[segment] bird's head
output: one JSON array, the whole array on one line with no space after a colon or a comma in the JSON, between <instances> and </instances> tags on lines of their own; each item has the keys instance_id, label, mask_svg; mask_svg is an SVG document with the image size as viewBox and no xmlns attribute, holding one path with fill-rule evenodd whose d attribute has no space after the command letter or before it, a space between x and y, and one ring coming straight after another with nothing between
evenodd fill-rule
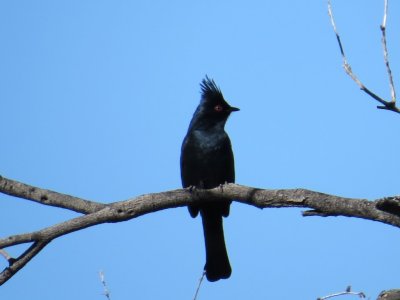
<instances>
[{"instance_id":1,"label":"bird's head","mask_svg":"<svg viewBox=\"0 0 400 300\"><path fill-rule=\"evenodd\" d=\"M224 125L229 116L232 112L239 111L239 108L233 107L228 104L224 98L222 92L213 80L206 76L202 81L200 85L202 94L200 103L195 112L194 117L192 121L198 126L204 127L205 126Z\"/></svg>"}]
</instances>

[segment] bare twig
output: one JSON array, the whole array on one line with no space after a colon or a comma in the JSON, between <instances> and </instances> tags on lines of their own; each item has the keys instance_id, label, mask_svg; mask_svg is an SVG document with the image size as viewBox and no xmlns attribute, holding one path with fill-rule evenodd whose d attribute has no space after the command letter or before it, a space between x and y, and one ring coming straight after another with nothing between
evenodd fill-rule
<instances>
[{"instance_id":1,"label":"bare twig","mask_svg":"<svg viewBox=\"0 0 400 300\"><path fill-rule=\"evenodd\" d=\"M91 208L92 212L34 232L19 234L0 239L0 249L20 244L30 244L27 250L21 255L13 260L9 267L0 272L0 285L7 281L47 245L53 240L61 236L96 225L105 223L126 221L150 213L169 208L184 206L201 201L225 201L230 199L260 208L275 207L302 207L311 209L303 212L303 216L342 216L362 218L392 225L400 228L400 215L392 203L396 197L388 197L374 201L363 199L346 198L303 189L269 190L243 186L236 184L225 184L222 189L218 187L209 190L197 189L195 194L188 189L181 189L159 193L147 194L123 201L99 205L99 209ZM52 196L59 198L66 197L64 202L58 203L59 207L75 210L76 204L85 200L49 191L37 187L33 187L38 194L47 192L49 196L49 201L53 201ZM0 192L6 191L8 195L19 196L21 193L20 189L24 190L26 186L18 182L1 178L12 185L5 187L0 184ZM382 209L377 208L378 203ZM92 207L96 207L95 202Z\"/></svg>"},{"instance_id":2,"label":"bare twig","mask_svg":"<svg viewBox=\"0 0 400 300\"><path fill-rule=\"evenodd\" d=\"M389 83L391 92L391 101L395 106L396 99L396 95L395 88L393 80L393 77L389 62L387 46L386 37L386 24L387 18L388 4L388 0L384 0L384 14L382 23L380 27L382 34L382 43L384 56L384 60L386 67L389 79Z\"/></svg>"},{"instance_id":3,"label":"bare twig","mask_svg":"<svg viewBox=\"0 0 400 300\"><path fill-rule=\"evenodd\" d=\"M365 86L358 78L353 72L351 67L347 60L341 40L340 36L337 29L334 19L332 11L331 0L328 0L328 12L333 29L335 33L340 50L343 62L343 67L345 71L359 87L363 91L374 99L382 104L382 106L376 106L380 109L384 109L400 113L400 109L396 107L395 102L395 93L392 75L389 65L387 52L386 45L386 37L385 33L387 13L387 0L385 0L385 11L383 23L381 27L383 36L384 43L384 51L385 63L387 67L391 88L392 101L387 101L377 95Z\"/></svg>"},{"instance_id":4,"label":"bare twig","mask_svg":"<svg viewBox=\"0 0 400 300\"><path fill-rule=\"evenodd\" d=\"M193 299L196 300L201 286L203 280L205 276L206 272L207 271L203 270L202 275L199 280L199 281L195 294Z\"/></svg>"},{"instance_id":5,"label":"bare twig","mask_svg":"<svg viewBox=\"0 0 400 300\"><path fill-rule=\"evenodd\" d=\"M6 250L0 249L0 255L4 257L10 264L13 262L13 258L5 251Z\"/></svg>"},{"instance_id":6,"label":"bare twig","mask_svg":"<svg viewBox=\"0 0 400 300\"><path fill-rule=\"evenodd\" d=\"M345 289L347 290L343 292L336 293L322 297L317 298L317 300L325 300L327 299L336 297L346 295L355 295L359 297L360 298L366 298L365 294L362 292L352 292L351 290L351 286L349 286Z\"/></svg>"},{"instance_id":7,"label":"bare twig","mask_svg":"<svg viewBox=\"0 0 400 300\"><path fill-rule=\"evenodd\" d=\"M111 300L110 292L108 288L107 284L105 280L105 275L103 271L99 271L99 274L100 280L102 284L104 289L103 294L108 300Z\"/></svg>"}]
</instances>

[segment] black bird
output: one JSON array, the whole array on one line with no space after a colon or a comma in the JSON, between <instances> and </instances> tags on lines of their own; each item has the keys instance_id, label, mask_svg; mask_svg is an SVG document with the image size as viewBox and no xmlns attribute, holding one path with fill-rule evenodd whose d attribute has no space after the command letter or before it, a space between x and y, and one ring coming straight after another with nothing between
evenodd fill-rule
<instances>
[{"instance_id":1,"label":"black bird","mask_svg":"<svg viewBox=\"0 0 400 300\"><path fill-rule=\"evenodd\" d=\"M225 183L231 183L235 182L234 159L230 140L224 129L225 123L231 113L240 109L230 106L225 100L221 91L214 81L206 76L202 81L201 86L202 95L200 103L197 108L190 123L188 131L182 145L180 162L182 183L183 187L188 187L210 189ZM206 262L204 269L208 280L213 281L229 278L231 274L231 268L225 245L223 227L223 217L228 217L231 201L218 202L190 205L188 208L191 216L196 217L200 211L202 219L204 233L206 253Z\"/></svg>"}]
</instances>

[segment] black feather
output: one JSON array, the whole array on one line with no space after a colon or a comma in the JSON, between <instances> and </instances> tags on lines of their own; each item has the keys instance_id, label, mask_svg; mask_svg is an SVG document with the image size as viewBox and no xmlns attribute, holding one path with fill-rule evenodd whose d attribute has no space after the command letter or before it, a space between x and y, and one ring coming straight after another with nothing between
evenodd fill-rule
<instances>
[{"instance_id":1,"label":"black feather","mask_svg":"<svg viewBox=\"0 0 400 300\"><path fill-rule=\"evenodd\" d=\"M234 160L230 139L223 128L231 112L239 110L230 106L224 99L221 91L214 81L206 76L201 83L202 98L193 116L186 136L182 144L181 157L181 176L183 188L191 186L208 189L216 187L227 182L231 183L235 181ZM207 202L188 206L191 217L195 217L200 213L202 218L206 250L206 263L204 267L208 281L213 281L230 277L231 269L225 245L222 218L228 216L231 202L221 200L217 202Z\"/></svg>"},{"instance_id":2,"label":"black feather","mask_svg":"<svg viewBox=\"0 0 400 300\"><path fill-rule=\"evenodd\" d=\"M213 79L210 79L206 74L206 76L202 81L200 85L201 87L202 95L202 99L211 99L215 98L218 99L223 99L223 96L221 91L219 87L218 87Z\"/></svg>"}]
</instances>

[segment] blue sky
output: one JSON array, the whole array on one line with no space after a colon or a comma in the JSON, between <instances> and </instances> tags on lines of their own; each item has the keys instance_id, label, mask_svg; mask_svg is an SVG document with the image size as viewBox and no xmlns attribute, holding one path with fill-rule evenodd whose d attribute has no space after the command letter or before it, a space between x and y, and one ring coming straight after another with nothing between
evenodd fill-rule
<instances>
[{"instance_id":1,"label":"blue sky","mask_svg":"<svg viewBox=\"0 0 400 300\"><path fill-rule=\"evenodd\" d=\"M200 97L199 83L206 74L215 79L230 104L241 108L226 124L235 151L237 183L264 188L304 188L350 197L373 199L400 194L398 177L399 115L375 109L376 104L344 74L335 37L329 22L326 1L122 1L89 0L84 1L4 1L0 3L0 81L1 119L0 175L41 187L97 201L108 202L122 200L146 193L180 188L179 159L181 143ZM385 225L357 219L301 217L301 209L260 209L236 203L224 223L227 246L233 270L232 278L214 283L204 282L198 299L312 299L345 289L348 284L375 300L380 290L399 287L398 279L400 240L400 230ZM185 207L156 213L123 223L98 226L60 238L49 245L19 273L0 288L0 299L105 299L97 271L104 270L113 299L192 299L204 264L204 247L200 219L191 219ZM352 68L369 88L385 98L389 97L388 83L383 62L379 27L383 11L383 1L337 0L332 2L337 23ZM71 213L0 194L0 236L36 230L77 216ZM388 45L395 82L400 76L400 47L398 43L400 4L392 0L388 18ZM17 247L9 252L17 255L23 248Z\"/></svg>"}]
</instances>

